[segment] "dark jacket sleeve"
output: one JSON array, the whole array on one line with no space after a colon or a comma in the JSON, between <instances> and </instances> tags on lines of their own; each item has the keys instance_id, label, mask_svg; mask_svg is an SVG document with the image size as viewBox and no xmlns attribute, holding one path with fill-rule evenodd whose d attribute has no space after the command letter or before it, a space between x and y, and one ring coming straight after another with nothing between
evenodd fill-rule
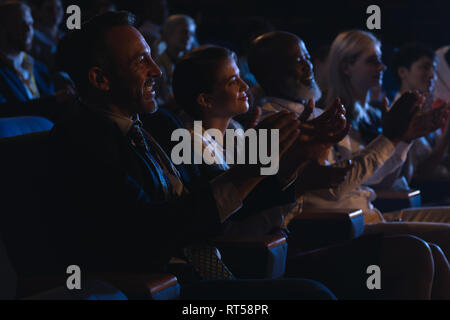
<instances>
[{"instance_id":1,"label":"dark jacket sleeve","mask_svg":"<svg viewBox=\"0 0 450 320\"><path fill-rule=\"evenodd\" d=\"M64 260L87 265L92 269L111 270L125 269L129 271L138 269L142 271L158 270L181 248L193 242L204 240L221 232L221 227L217 207L208 182L197 185L190 193L172 201L164 202L153 201L146 191L145 185L149 180L139 178L139 174L132 174L122 167L117 159L123 155L116 152L114 147L106 145L101 136L93 136L87 139L80 139L78 143L67 144L72 138L61 128L56 127L51 134L51 146L52 168L55 190L52 196L52 208L50 216L52 221L63 227L55 230L53 234L65 244L57 250Z\"/></svg>"}]
</instances>

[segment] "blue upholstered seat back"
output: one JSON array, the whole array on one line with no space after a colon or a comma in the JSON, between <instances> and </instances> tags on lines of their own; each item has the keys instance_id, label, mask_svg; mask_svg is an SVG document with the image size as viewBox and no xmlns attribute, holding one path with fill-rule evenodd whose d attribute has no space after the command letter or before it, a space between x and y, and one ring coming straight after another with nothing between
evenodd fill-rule
<instances>
[{"instance_id":1,"label":"blue upholstered seat back","mask_svg":"<svg viewBox=\"0 0 450 320\"><path fill-rule=\"evenodd\" d=\"M21 117L0 118L0 137L10 137L32 133L37 132L48 131L53 127L53 123L49 120L45 118L41 117L33 116L24 116Z\"/></svg>"}]
</instances>

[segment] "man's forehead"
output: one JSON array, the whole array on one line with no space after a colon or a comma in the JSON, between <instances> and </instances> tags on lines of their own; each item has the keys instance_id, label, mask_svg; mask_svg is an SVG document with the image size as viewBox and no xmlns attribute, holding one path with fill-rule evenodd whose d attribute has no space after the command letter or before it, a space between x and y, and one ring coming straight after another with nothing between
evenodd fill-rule
<instances>
[{"instance_id":1,"label":"man's forehead","mask_svg":"<svg viewBox=\"0 0 450 320\"><path fill-rule=\"evenodd\" d=\"M308 51L305 44L302 39L301 39L297 37L293 37L288 43L288 50L285 51L290 55L294 55L296 56L300 55L301 56L308 55Z\"/></svg>"},{"instance_id":2,"label":"man's forehead","mask_svg":"<svg viewBox=\"0 0 450 320\"><path fill-rule=\"evenodd\" d=\"M119 55L124 58L129 58L134 56L138 53L145 51L150 50L149 46L139 31L135 28L131 26L125 25L123 26L115 26L110 29L106 35L106 39L107 43L113 50L115 54Z\"/></svg>"},{"instance_id":3,"label":"man's forehead","mask_svg":"<svg viewBox=\"0 0 450 320\"><path fill-rule=\"evenodd\" d=\"M195 23L194 23L187 19L183 19L179 21L174 25L173 31L174 30L187 29L190 31L195 31L196 27Z\"/></svg>"},{"instance_id":4,"label":"man's forehead","mask_svg":"<svg viewBox=\"0 0 450 320\"><path fill-rule=\"evenodd\" d=\"M423 56L421 57L414 62L422 63L426 63L430 64L437 65L437 58L433 59L427 56Z\"/></svg>"}]
</instances>

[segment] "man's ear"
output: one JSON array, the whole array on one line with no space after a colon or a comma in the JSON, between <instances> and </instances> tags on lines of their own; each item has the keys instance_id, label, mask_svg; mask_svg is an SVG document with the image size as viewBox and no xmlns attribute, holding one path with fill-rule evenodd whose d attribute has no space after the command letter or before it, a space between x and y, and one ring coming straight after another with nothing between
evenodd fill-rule
<instances>
[{"instance_id":1,"label":"man's ear","mask_svg":"<svg viewBox=\"0 0 450 320\"><path fill-rule=\"evenodd\" d=\"M90 84L99 90L102 91L109 91L110 89L110 84L109 79L101 68L97 67L93 67L89 70L88 75Z\"/></svg>"},{"instance_id":2,"label":"man's ear","mask_svg":"<svg viewBox=\"0 0 450 320\"><path fill-rule=\"evenodd\" d=\"M403 80L407 77L409 71L406 67L402 66L397 69L397 73L400 79Z\"/></svg>"},{"instance_id":3,"label":"man's ear","mask_svg":"<svg viewBox=\"0 0 450 320\"><path fill-rule=\"evenodd\" d=\"M205 93L200 93L197 98L196 101L200 107L201 106L202 108L211 109L212 107L212 97L209 95Z\"/></svg>"}]
</instances>

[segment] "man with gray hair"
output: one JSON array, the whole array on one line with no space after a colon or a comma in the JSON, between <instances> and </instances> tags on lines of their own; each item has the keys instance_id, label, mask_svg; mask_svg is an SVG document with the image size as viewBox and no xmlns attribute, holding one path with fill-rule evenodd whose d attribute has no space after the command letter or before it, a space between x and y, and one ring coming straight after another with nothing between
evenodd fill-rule
<instances>
[{"instance_id":1,"label":"man with gray hair","mask_svg":"<svg viewBox=\"0 0 450 320\"><path fill-rule=\"evenodd\" d=\"M161 70L162 76L158 84L159 86L159 91L158 104L164 104L169 102L173 99L172 83L173 73L175 65L184 55L195 47L196 43L195 32L196 34L196 25L193 19L186 15L177 14L170 16L163 26L162 39L166 44L166 50L155 60Z\"/></svg>"}]
</instances>

